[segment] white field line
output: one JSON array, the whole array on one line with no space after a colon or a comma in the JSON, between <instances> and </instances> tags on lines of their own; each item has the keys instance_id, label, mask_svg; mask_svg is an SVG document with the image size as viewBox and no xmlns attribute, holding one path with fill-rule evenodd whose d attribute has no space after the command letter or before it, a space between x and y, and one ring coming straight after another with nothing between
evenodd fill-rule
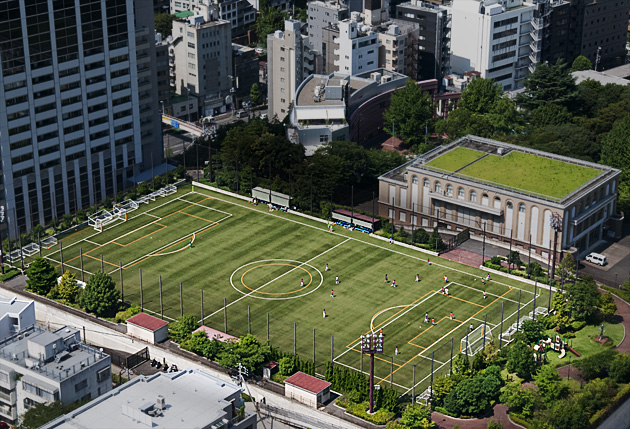
<instances>
[{"instance_id":1,"label":"white field line","mask_svg":"<svg viewBox=\"0 0 630 429\"><path fill-rule=\"evenodd\" d=\"M290 270L271 280L254 290L250 292L227 304L227 308L228 307L251 295L255 292L263 288L279 279L284 276L303 266L327 253L332 250L340 246L350 240L348 237L347 239L326 250L323 252L293 268ZM202 323L208 318L222 311L223 311L224 307L221 307L220 309L206 316L197 323Z\"/></svg>"},{"instance_id":2,"label":"white field line","mask_svg":"<svg viewBox=\"0 0 630 429\"><path fill-rule=\"evenodd\" d=\"M100 247L101 245L97 243L87 239L83 239L85 240L81 240L86 242Z\"/></svg>"},{"instance_id":3,"label":"white field line","mask_svg":"<svg viewBox=\"0 0 630 429\"><path fill-rule=\"evenodd\" d=\"M77 272L81 272L81 269L70 264L64 262L64 267L69 267L76 270ZM47 259L55 263L60 265L62 263L61 262L52 258L46 257L44 258ZM84 273L91 275L93 275L94 274L84 269Z\"/></svg>"},{"instance_id":4,"label":"white field line","mask_svg":"<svg viewBox=\"0 0 630 429\"><path fill-rule=\"evenodd\" d=\"M212 196L213 199L263 214L271 216L304 226L331 234L324 226L319 227L305 223L269 212L260 211L260 210L220 198ZM366 244L366 245L390 251L390 252L402 255L426 263L425 259L376 244L361 240L334 232L331 233L335 235L362 243ZM476 278L480 276L471 273L437 263L431 261L431 265L435 265L445 269L457 272ZM507 287L511 287L506 284L495 280L490 281L503 285ZM206 196L206 194L195 191L191 192ZM522 288L523 292L533 294L533 293ZM516 289L520 289L515 287L511 288Z\"/></svg>"},{"instance_id":5,"label":"white field line","mask_svg":"<svg viewBox=\"0 0 630 429\"><path fill-rule=\"evenodd\" d=\"M488 322L487 323L486 321L487 325L491 325L492 328L495 328L499 326L499 325ZM484 322L484 320L479 319L475 318L472 319L475 320L481 323L482 325Z\"/></svg>"},{"instance_id":6,"label":"white field line","mask_svg":"<svg viewBox=\"0 0 630 429\"><path fill-rule=\"evenodd\" d=\"M189 201L182 198L177 198L177 199L190 204L202 207L206 209L212 210L215 211L222 213L226 215L230 215L232 214L218 209L217 209L203 205L202 204Z\"/></svg>"},{"instance_id":7,"label":"white field line","mask_svg":"<svg viewBox=\"0 0 630 429\"><path fill-rule=\"evenodd\" d=\"M152 313L157 315L161 314L159 312L153 311L146 308L146 305L143 310L143 311ZM163 317L166 319L168 319L174 322L177 320L175 319L174 319L165 315Z\"/></svg>"},{"instance_id":8,"label":"white field line","mask_svg":"<svg viewBox=\"0 0 630 429\"><path fill-rule=\"evenodd\" d=\"M177 199L174 198L163 203L157 206L151 208L143 212L139 213L134 216L129 217L128 220L130 220L143 215L148 214L148 212L152 211L163 206L171 203ZM89 236L84 239L71 244L66 247L67 248L71 247L83 241L87 241L87 239L98 236L102 232L96 232ZM119 226L117 223L107 228L103 229L104 232L112 228ZM183 197L190 194L194 193L191 191L181 196ZM157 216L152 215L156 218Z\"/></svg>"},{"instance_id":9,"label":"white field line","mask_svg":"<svg viewBox=\"0 0 630 429\"><path fill-rule=\"evenodd\" d=\"M410 308L403 312L395 318L391 320L387 323L378 329L384 328L388 326L418 306L434 296L440 292L435 292L417 303L410 306ZM336 360L340 358L359 344L360 344L360 340L354 344L343 352L334 358Z\"/></svg>"},{"instance_id":10,"label":"white field line","mask_svg":"<svg viewBox=\"0 0 630 429\"><path fill-rule=\"evenodd\" d=\"M518 303L518 301L514 300L498 295L487 292L488 297L489 296L493 296L499 298L516 303ZM482 293L482 290L466 285L455 282L452 282L453 284L478 291L480 293ZM518 288L511 288L511 290L518 290ZM533 295L533 292L529 292L532 293ZM454 294L449 294L452 295Z\"/></svg>"},{"instance_id":11,"label":"white field line","mask_svg":"<svg viewBox=\"0 0 630 429\"><path fill-rule=\"evenodd\" d=\"M416 386L420 385L423 381L430 377L430 374L418 382L417 381ZM441 341L443 337L437 341L430 346L421 353L423 353L427 350L434 346L437 342ZM518 310L517 310L503 320L507 320L509 319L516 314ZM402 396L403 396L409 393L412 389L413 388L409 388L408 390L404 392ZM531 303L532 303L534 299L532 299L532 300L524 304L523 307L525 307ZM444 365L440 366L437 370L433 371L435 372L440 369L446 364L448 363L447 361ZM459 326L463 326L467 321L463 324ZM460 353L462 352L457 352Z\"/></svg>"},{"instance_id":12,"label":"white field line","mask_svg":"<svg viewBox=\"0 0 630 429\"><path fill-rule=\"evenodd\" d=\"M152 217L153 217L157 219L163 219L160 217L147 212L143 212L142 214Z\"/></svg>"}]
</instances>

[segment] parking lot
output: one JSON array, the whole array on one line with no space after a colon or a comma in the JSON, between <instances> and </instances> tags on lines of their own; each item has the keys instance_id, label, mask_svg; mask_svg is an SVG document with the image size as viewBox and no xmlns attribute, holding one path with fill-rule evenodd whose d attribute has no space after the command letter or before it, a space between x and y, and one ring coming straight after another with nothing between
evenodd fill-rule
<instances>
[{"instance_id":1,"label":"parking lot","mask_svg":"<svg viewBox=\"0 0 630 429\"><path fill-rule=\"evenodd\" d=\"M623 228L622 238L617 241L609 241L597 248L596 252L605 255L608 263L604 266L600 266L586 261L580 261L580 273L593 276L596 280L610 286L617 287L625 281L630 279L630 225L626 224Z\"/></svg>"}]
</instances>

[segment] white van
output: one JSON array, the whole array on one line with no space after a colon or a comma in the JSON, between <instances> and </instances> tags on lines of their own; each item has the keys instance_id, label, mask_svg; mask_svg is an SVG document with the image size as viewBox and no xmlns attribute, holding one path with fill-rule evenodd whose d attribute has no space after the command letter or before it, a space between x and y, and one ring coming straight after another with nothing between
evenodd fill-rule
<instances>
[{"instance_id":1,"label":"white van","mask_svg":"<svg viewBox=\"0 0 630 429\"><path fill-rule=\"evenodd\" d=\"M590 262L594 264L602 266L606 265L607 261L606 260L606 256L596 253L591 253L585 257L586 261Z\"/></svg>"}]
</instances>

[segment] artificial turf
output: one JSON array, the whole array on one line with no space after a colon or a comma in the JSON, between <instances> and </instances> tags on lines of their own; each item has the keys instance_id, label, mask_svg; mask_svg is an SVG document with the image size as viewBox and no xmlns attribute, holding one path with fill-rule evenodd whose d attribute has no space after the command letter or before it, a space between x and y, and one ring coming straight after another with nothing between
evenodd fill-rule
<instances>
[{"instance_id":1,"label":"artificial turf","mask_svg":"<svg viewBox=\"0 0 630 429\"><path fill-rule=\"evenodd\" d=\"M463 147L457 147L432 160L425 165L430 168L434 168L449 172L454 172L468 164L478 159L484 155L484 153L479 151Z\"/></svg>"},{"instance_id":2,"label":"artificial turf","mask_svg":"<svg viewBox=\"0 0 630 429\"><path fill-rule=\"evenodd\" d=\"M452 340L455 355L459 352L461 340L471 322L476 327L487 319L496 341L503 307L505 319L504 330L515 321L521 287L522 316L533 309L533 286L502 277L494 278L486 287L489 296L483 298L481 281L482 271L379 240L366 234L335 227L334 233L328 232L326 223L278 211L271 212L263 205L254 206L244 201L186 185L181 187L177 194L152 202L129 214L128 220L109 225L100 233L88 227L62 239L64 267L80 275L80 256L83 252L84 275L100 270L102 253L104 269L120 284L119 264L123 265L124 300L140 304L140 269L142 273L144 311L172 321L180 315L179 285L181 281L184 313L203 317L206 325L222 331L227 320L227 333L238 336L251 332L264 342L267 338L267 314L269 319L269 338L272 345L289 352L295 350L302 358L313 359L313 339L317 371L323 373L325 362L333 356L337 364L359 369L362 361L357 344L361 334L382 328L385 335L385 351L377 358L376 375L382 383L390 383L390 369L394 366L393 384L403 392L411 388L415 368L416 394L428 387L432 356L436 374L448 371ZM61 260L58 246L44 253L59 267ZM425 311L437 321L435 326L422 323ZM446 274L451 297L440 294ZM543 290L537 306L547 306L547 291ZM194 232L196 237L191 248L188 243ZM163 297L160 310L160 277ZM391 280L396 280L397 287L391 287ZM420 276L421 282L415 282L415 274ZM393 354L396 346L401 354ZM450 311L456 320L449 320Z\"/></svg>"}]
</instances>

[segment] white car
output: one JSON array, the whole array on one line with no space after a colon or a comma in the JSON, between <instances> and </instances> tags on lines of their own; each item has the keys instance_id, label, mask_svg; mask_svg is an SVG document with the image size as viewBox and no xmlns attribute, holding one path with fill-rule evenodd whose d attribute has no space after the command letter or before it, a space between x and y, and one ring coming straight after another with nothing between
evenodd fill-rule
<instances>
[{"instance_id":1,"label":"white car","mask_svg":"<svg viewBox=\"0 0 630 429\"><path fill-rule=\"evenodd\" d=\"M262 48L255 48L255 53L259 55L261 55L265 53L265 50Z\"/></svg>"},{"instance_id":2,"label":"white car","mask_svg":"<svg viewBox=\"0 0 630 429\"><path fill-rule=\"evenodd\" d=\"M595 253L593 252L586 256L585 260L594 264L602 266L606 265L607 261L606 260L606 256L601 254Z\"/></svg>"}]
</instances>

